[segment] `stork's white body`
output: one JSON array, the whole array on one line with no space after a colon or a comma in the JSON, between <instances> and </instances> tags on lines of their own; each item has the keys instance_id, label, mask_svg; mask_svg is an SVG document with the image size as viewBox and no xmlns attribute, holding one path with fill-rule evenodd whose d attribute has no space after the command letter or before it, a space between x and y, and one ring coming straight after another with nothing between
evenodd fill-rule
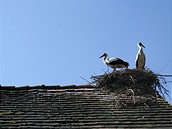
<instances>
[{"instance_id":1,"label":"stork's white body","mask_svg":"<svg viewBox=\"0 0 172 129\"><path fill-rule=\"evenodd\" d=\"M110 67L115 70L117 68L125 68L127 67L123 64L110 65L111 63L112 62L117 60L117 58L105 58L107 59L103 59L104 64L108 65Z\"/></svg>"},{"instance_id":2,"label":"stork's white body","mask_svg":"<svg viewBox=\"0 0 172 129\"><path fill-rule=\"evenodd\" d=\"M145 66L146 60L145 55L143 51L143 48L141 47L145 47L140 43L142 42L138 43L138 45L139 49L137 54L136 57L136 68L140 70L143 70Z\"/></svg>"}]
</instances>

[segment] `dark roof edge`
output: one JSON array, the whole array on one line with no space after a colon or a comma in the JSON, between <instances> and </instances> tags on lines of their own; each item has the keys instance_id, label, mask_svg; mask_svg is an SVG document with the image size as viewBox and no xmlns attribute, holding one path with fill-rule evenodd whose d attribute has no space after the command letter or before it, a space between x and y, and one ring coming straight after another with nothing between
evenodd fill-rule
<instances>
[{"instance_id":1,"label":"dark roof edge","mask_svg":"<svg viewBox=\"0 0 172 129\"><path fill-rule=\"evenodd\" d=\"M65 86L55 85L51 86L53 85L49 86L42 85L34 86L22 86L18 87L14 86L1 86L0 84L0 89L3 90L24 90L39 89L70 89L85 88L94 88L94 86L89 84L84 84L86 85L77 85L79 86L75 85L71 85Z\"/></svg>"}]
</instances>

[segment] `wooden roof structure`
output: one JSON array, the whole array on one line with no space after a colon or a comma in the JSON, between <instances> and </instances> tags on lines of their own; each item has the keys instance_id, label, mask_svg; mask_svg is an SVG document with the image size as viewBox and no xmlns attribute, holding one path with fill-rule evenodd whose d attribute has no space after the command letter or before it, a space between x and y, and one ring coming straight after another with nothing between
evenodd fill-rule
<instances>
[{"instance_id":1,"label":"wooden roof structure","mask_svg":"<svg viewBox=\"0 0 172 129\"><path fill-rule=\"evenodd\" d=\"M161 97L145 96L138 96L124 95L118 96L114 93L107 93L98 88L88 85L76 86L74 85L62 87L60 86L39 86L31 87L29 86L21 87L1 86L0 95L0 129L30 129L28 128L36 129L49 129L47 128L56 129L119 129L163 129L172 129L172 106L165 100Z\"/></svg>"}]
</instances>

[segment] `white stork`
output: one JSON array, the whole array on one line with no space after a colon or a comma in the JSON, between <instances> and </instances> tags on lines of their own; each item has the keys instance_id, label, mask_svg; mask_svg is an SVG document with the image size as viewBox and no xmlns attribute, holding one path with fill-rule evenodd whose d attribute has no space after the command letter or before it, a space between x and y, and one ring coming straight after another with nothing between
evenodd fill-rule
<instances>
[{"instance_id":1,"label":"white stork","mask_svg":"<svg viewBox=\"0 0 172 129\"><path fill-rule=\"evenodd\" d=\"M107 58L108 55L105 53L99 58L105 57L103 59L103 61L105 64L113 69L114 69L115 72L116 68L127 68L128 70L129 63L122 60L123 59L117 58Z\"/></svg>"},{"instance_id":2,"label":"white stork","mask_svg":"<svg viewBox=\"0 0 172 129\"><path fill-rule=\"evenodd\" d=\"M136 56L136 68L140 70L143 70L144 69L146 60L145 55L143 51L143 48L145 48L143 44L140 42L137 44L139 48L138 52Z\"/></svg>"}]
</instances>

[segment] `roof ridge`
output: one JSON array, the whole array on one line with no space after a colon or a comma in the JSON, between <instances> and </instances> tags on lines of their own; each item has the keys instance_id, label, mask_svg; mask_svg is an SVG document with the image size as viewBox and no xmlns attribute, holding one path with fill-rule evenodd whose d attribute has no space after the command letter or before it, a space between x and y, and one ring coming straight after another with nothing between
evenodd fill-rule
<instances>
[{"instance_id":1,"label":"roof ridge","mask_svg":"<svg viewBox=\"0 0 172 129\"><path fill-rule=\"evenodd\" d=\"M73 89L76 88L74 89L81 88L96 88L94 86L89 84L79 85L69 85L65 86L55 85L49 85L51 86L46 85L42 84L44 85L30 86L18 86L20 87L12 86L1 86L0 84L0 89L3 90L23 90L38 89Z\"/></svg>"}]
</instances>

